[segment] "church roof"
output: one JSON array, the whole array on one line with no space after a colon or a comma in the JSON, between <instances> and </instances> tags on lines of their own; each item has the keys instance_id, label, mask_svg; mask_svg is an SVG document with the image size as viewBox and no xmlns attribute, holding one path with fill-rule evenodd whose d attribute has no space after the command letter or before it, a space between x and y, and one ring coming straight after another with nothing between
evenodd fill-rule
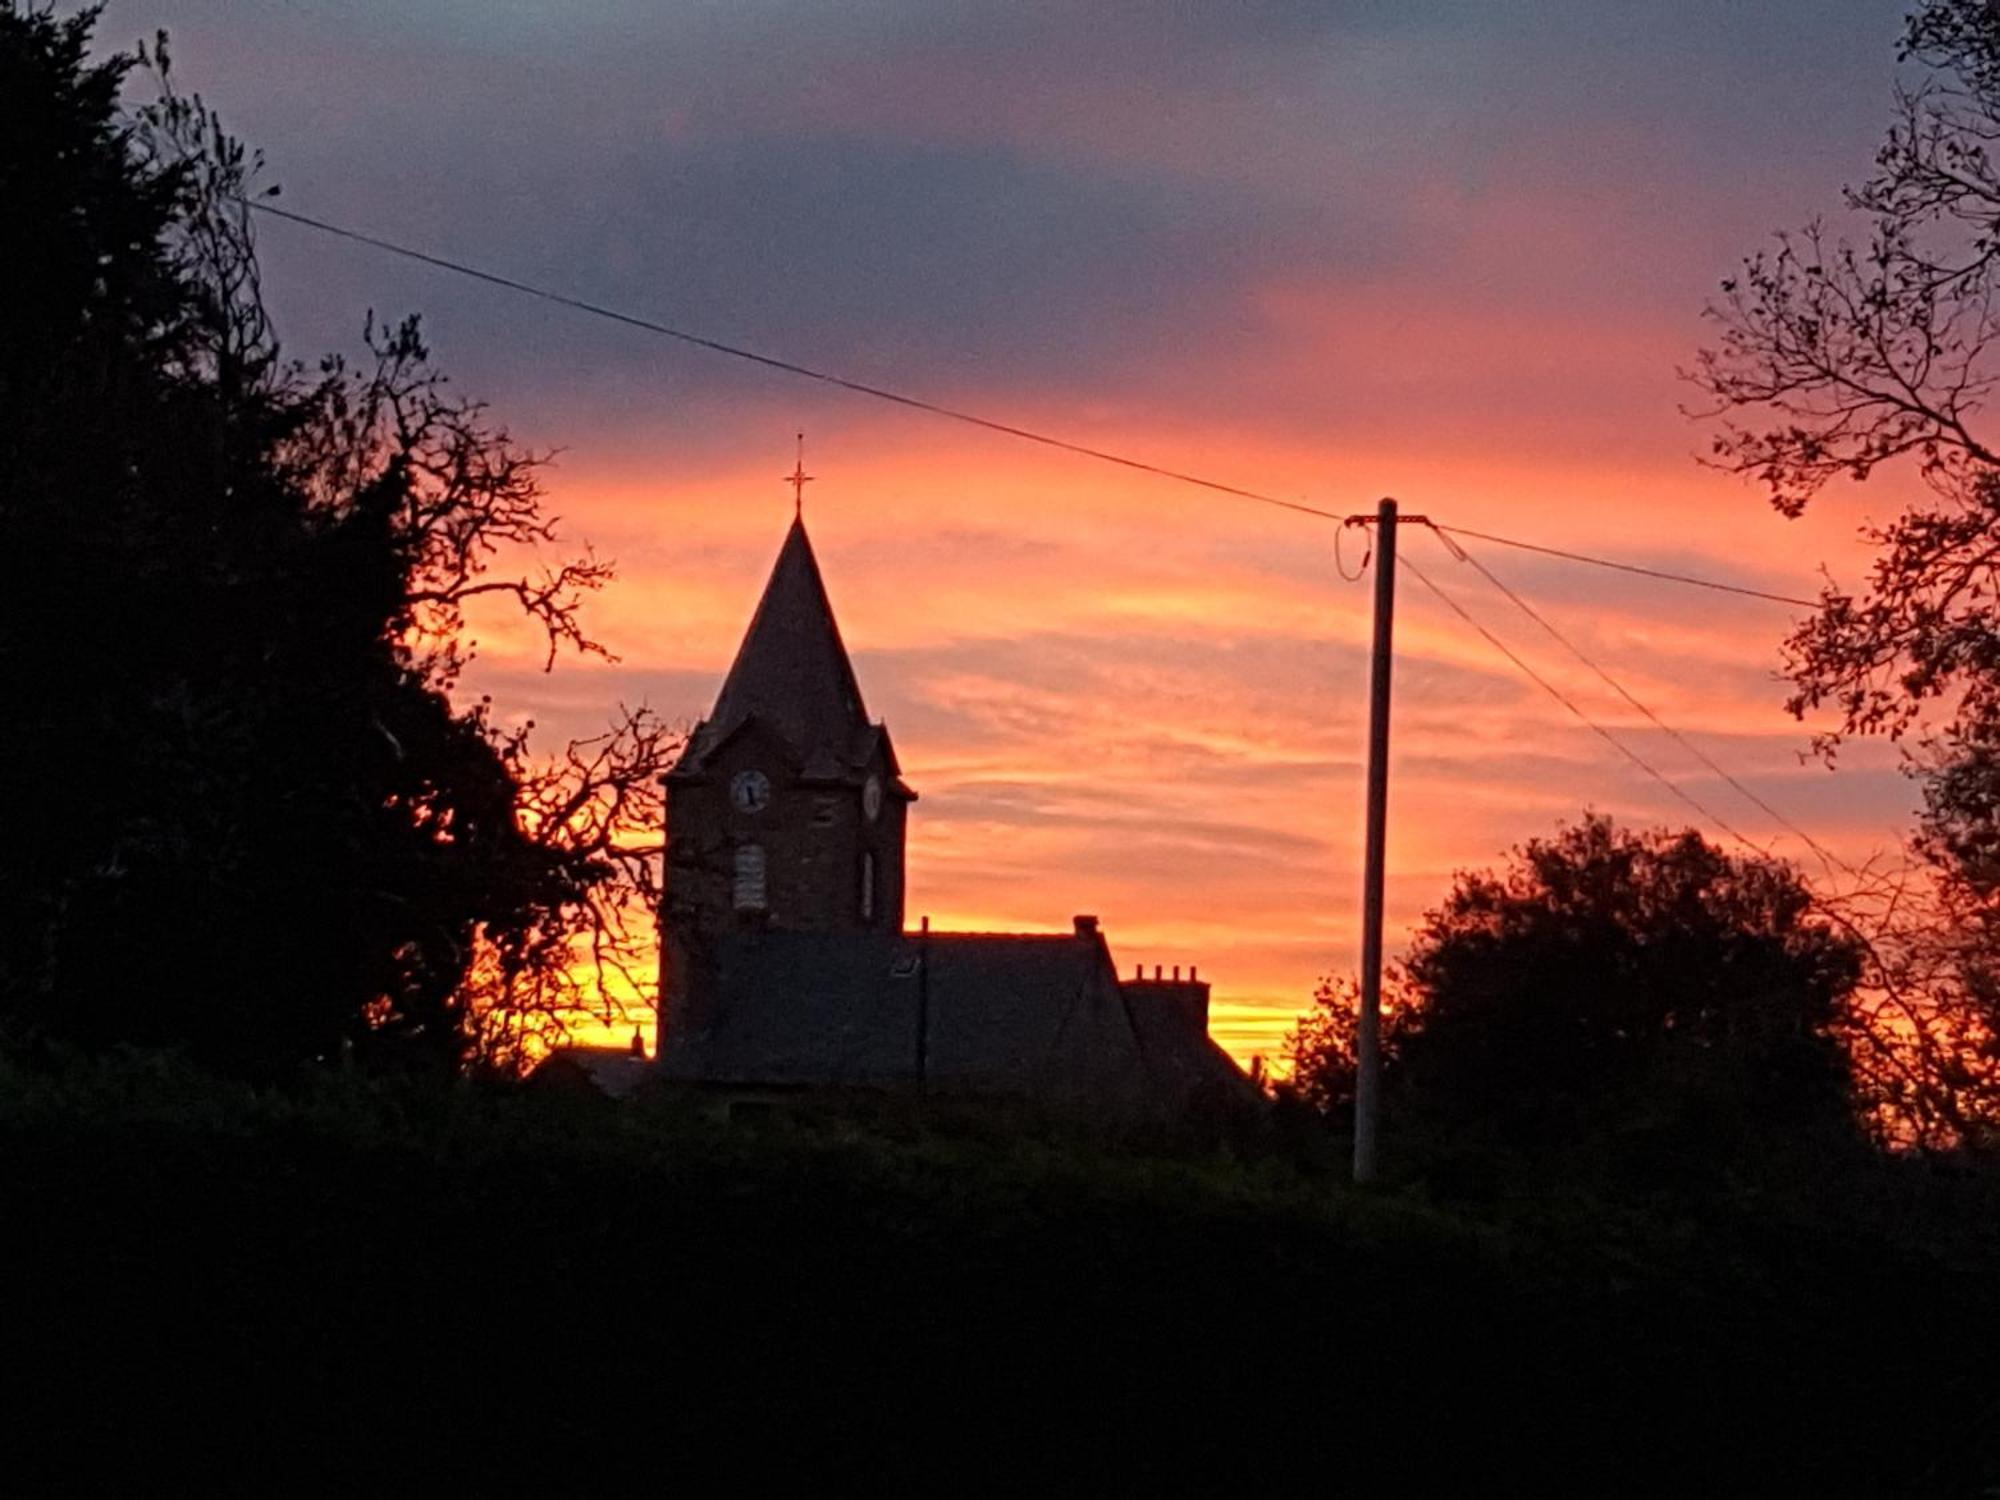
<instances>
[{"instance_id":1,"label":"church roof","mask_svg":"<svg viewBox=\"0 0 2000 1500\"><path fill-rule=\"evenodd\" d=\"M565 1045L552 1050L532 1072L531 1081L550 1082L569 1076L611 1098L622 1099L636 1092L652 1075L651 1059L627 1046Z\"/></svg>"},{"instance_id":2,"label":"church roof","mask_svg":"<svg viewBox=\"0 0 2000 1500\"><path fill-rule=\"evenodd\" d=\"M1258 1089L1222 1048L1202 1031L1191 1030L1184 1016L1127 989L1127 1012L1148 1070L1156 1086L1178 1100L1215 1106L1248 1105L1258 1100Z\"/></svg>"},{"instance_id":3,"label":"church roof","mask_svg":"<svg viewBox=\"0 0 2000 1500\"><path fill-rule=\"evenodd\" d=\"M1165 1024L1126 1001L1096 934L861 933L768 931L724 935L716 953L720 981L713 1018L698 1034L669 1039L661 1063L668 1076L736 1084L886 1085L912 1082L918 1074L919 1016L927 1011L924 1076L936 1087L1086 1102L1114 1114L1176 1106L1196 1088L1234 1081L1246 1098L1254 1091L1219 1047L1184 1026Z\"/></svg>"},{"instance_id":4,"label":"church roof","mask_svg":"<svg viewBox=\"0 0 2000 1500\"><path fill-rule=\"evenodd\" d=\"M793 522L711 714L697 730L678 769L683 773L698 772L706 756L753 719L782 738L808 773L830 779L850 774L867 762L883 730L869 723L856 678L840 634L802 518Z\"/></svg>"},{"instance_id":5,"label":"church roof","mask_svg":"<svg viewBox=\"0 0 2000 1500\"><path fill-rule=\"evenodd\" d=\"M1138 1057L1117 1010L1115 977L1100 972L1101 950L1067 935L931 934L927 941L903 934L768 930L723 937L717 955L721 980L713 1022L701 1034L668 1046L667 1070L718 1082L870 1085L912 1081L917 1074L920 996L928 1003L925 1074L940 1085L961 1084L1038 1095L1087 1091L1091 1072L1106 1092L1128 1092L1137 1086ZM926 987L918 968L927 958L931 969Z\"/></svg>"}]
</instances>

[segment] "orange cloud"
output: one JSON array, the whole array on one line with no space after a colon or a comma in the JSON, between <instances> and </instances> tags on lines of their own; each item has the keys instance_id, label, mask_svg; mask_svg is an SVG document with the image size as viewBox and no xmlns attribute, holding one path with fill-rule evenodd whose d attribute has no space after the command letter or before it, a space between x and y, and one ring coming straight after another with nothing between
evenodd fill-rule
<instances>
[{"instance_id":1,"label":"orange cloud","mask_svg":"<svg viewBox=\"0 0 2000 1500\"><path fill-rule=\"evenodd\" d=\"M838 455L821 452L808 516L871 711L892 723L919 802L910 833L911 910L948 927L1061 930L1081 910L1101 915L1119 963L1198 965L1216 987L1216 1034L1240 1056L1271 1051L1321 975L1353 964L1368 591L1334 572L1331 527L973 439L957 456L932 432L907 451L893 422L845 434ZM1406 583L1399 623L1390 907L1393 931L1441 897L1451 875L1592 806L1641 822L1688 822L1686 808L1615 755L1418 588ZM639 474L558 473L559 508L625 565L597 618L624 661L540 678L534 645L489 632L488 681L554 727L585 725L614 698L650 697L662 712L691 719L705 712L762 583L790 505L769 462L656 489ZM1843 771L1839 798L1826 771L1797 761L1804 732L1781 712L1774 673L1786 610L1485 550L1488 564L1533 593L1550 619L1684 731L1847 854L1859 858L1891 828L1907 794L1892 775ZM1788 530L1694 469L1639 474L1436 466L1431 489L1487 499L1444 514L1591 547L1800 588L1805 572ZM1413 531L1405 541L1422 565L1585 708L1737 826L1763 839L1779 831L1437 547ZM1204 466L1235 475L1288 470L1297 456L1234 441ZM1131 437L1141 451L1177 451L1185 433ZM1530 493L1539 501L1531 522L1491 498Z\"/></svg>"}]
</instances>

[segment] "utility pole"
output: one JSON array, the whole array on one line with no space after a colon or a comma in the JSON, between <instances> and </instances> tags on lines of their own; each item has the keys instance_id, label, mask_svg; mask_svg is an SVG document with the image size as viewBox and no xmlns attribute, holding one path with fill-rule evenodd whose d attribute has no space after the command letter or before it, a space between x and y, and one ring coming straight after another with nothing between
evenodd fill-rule
<instances>
[{"instance_id":1,"label":"utility pole","mask_svg":"<svg viewBox=\"0 0 2000 1500\"><path fill-rule=\"evenodd\" d=\"M1360 1012L1358 1022L1354 1128L1353 1182L1369 1184L1377 1178L1380 1101L1380 1027L1388 760L1398 507L1394 499L1384 498L1376 513L1374 605L1366 789L1366 838L1362 912ZM1363 516L1349 520L1365 525Z\"/></svg>"},{"instance_id":2,"label":"utility pole","mask_svg":"<svg viewBox=\"0 0 2000 1500\"><path fill-rule=\"evenodd\" d=\"M918 977L918 1005L916 1051L917 1082L920 1093L926 1092L928 1083L930 984L929 968L930 946L930 918L925 914L921 919L919 942Z\"/></svg>"}]
</instances>

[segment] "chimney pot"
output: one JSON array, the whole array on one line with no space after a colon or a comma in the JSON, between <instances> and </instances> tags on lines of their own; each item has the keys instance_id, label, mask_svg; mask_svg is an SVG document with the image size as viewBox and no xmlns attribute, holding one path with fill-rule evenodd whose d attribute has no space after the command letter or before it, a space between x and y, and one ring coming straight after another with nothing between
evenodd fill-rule
<instances>
[{"instance_id":1,"label":"chimney pot","mask_svg":"<svg viewBox=\"0 0 2000 1500\"><path fill-rule=\"evenodd\" d=\"M1189 969L1189 983L1196 982L1197 976L1197 970L1195 966L1191 965Z\"/></svg>"},{"instance_id":2,"label":"chimney pot","mask_svg":"<svg viewBox=\"0 0 2000 1500\"><path fill-rule=\"evenodd\" d=\"M1098 928L1098 918L1094 915L1086 915L1080 914L1073 917L1076 936L1087 937L1096 935Z\"/></svg>"},{"instance_id":3,"label":"chimney pot","mask_svg":"<svg viewBox=\"0 0 2000 1500\"><path fill-rule=\"evenodd\" d=\"M1153 977L1156 981L1162 978L1162 967L1156 963Z\"/></svg>"},{"instance_id":4,"label":"chimney pot","mask_svg":"<svg viewBox=\"0 0 2000 1500\"><path fill-rule=\"evenodd\" d=\"M1180 965L1173 966L1172 977L1175 982L1179 982L1180 978Z\"/></svg>"}]
</instances>

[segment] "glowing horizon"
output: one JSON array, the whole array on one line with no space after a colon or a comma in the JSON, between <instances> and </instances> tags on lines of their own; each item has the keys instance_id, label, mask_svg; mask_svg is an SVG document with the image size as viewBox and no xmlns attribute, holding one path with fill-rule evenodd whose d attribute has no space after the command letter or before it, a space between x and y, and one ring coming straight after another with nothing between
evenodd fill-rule
<instances>
[{"instance_id":1,"label":"glowing horizon","mask_svg":"<svg viewBox=\"0 0 2000 1500\"><path fill-rule=\"evenodd\" d=\"M909 836L910 923L927 914L940 931L1068 931L1075 912L1099 915L1121 977L1135 966L1199 967L1214 988L1210 1032L1241 1061L1271 1053L1322 977L1351 969L1359 861L1359 753L1368 589L1332 573L1329 525L1273 515L1326 549L1320 590L1283 581L1246 609L1234 568L1191 582L1186 557L1149 558L1108 587L1079 591L1092 568L1049 542L1036 575L1019 580L974 532L926 569L922 586L895 577L906 548L868 562L874 528L906 522L902 505L843 516L830 488L806 512L870 711L896 731L906 777L920 792ZM1484 864L1590 806L1642 823L1690 822L1682 805L1623 763L1407 580L1401 590L1390 914L1392 945L1462 867ZM1630 602L1615 622L1627 658L1612 665L1625 683L1783 809L1785 786L1824 781L1828 773L1795 760L1805 736L1765 697L1717 691L1742 634L1787 613L1762 602L1696 594L1707 628L1674 617L1675 585L1640 584L1662 597ZM690 722L708 713L790 515L782 491L728 529L757 532L769 555L756 557L747 539L706 572L632 593L689 598L657 708ZM1423 563L1590 712L1741 828L1760 817L1434 547ZM535 643L523 636L521 653L487 656L475 679L506 702L535 702L540 723L584 725L599 695L564 676L628 677L636 661L540 676ZM1319 701L1277 701L1195 659L1200 648L1233 653L1326 654L1342 679ZM711 516L735 484L780 490L774 473L722 477L714 489L654 503ZM1820 824L1809 829L1847 858L1862 859L1890 830ZM1108 671L1146 691L1140 697L1066 688L1048 677ZM1581 569L1568 581L1593 607L1634 585L1619 576ZM1538 603L1595 653L1605 625L1536 594ZM1480 747L1525 745L1535 761L1502 775ZM1094 508L1061 513L1062 529L1100 544ZM1796 575L1736 569L1735 580L1800 588ZM1524 573L1500 548L1482 554L1505 577ZM630 1025L619 1021L586 1039L622 1043ZM1580 798L1550 788L1549 781L1598 787ZM1776 851L1801 860L1806 852L1784 834ZM1103 508L1114 524L1130 507L1115 496ZM1225 816L1202 815L1214 795L1226 797ZM1231 850L1260 868L1230 869Z\"/></svg>"}]
</instances>

